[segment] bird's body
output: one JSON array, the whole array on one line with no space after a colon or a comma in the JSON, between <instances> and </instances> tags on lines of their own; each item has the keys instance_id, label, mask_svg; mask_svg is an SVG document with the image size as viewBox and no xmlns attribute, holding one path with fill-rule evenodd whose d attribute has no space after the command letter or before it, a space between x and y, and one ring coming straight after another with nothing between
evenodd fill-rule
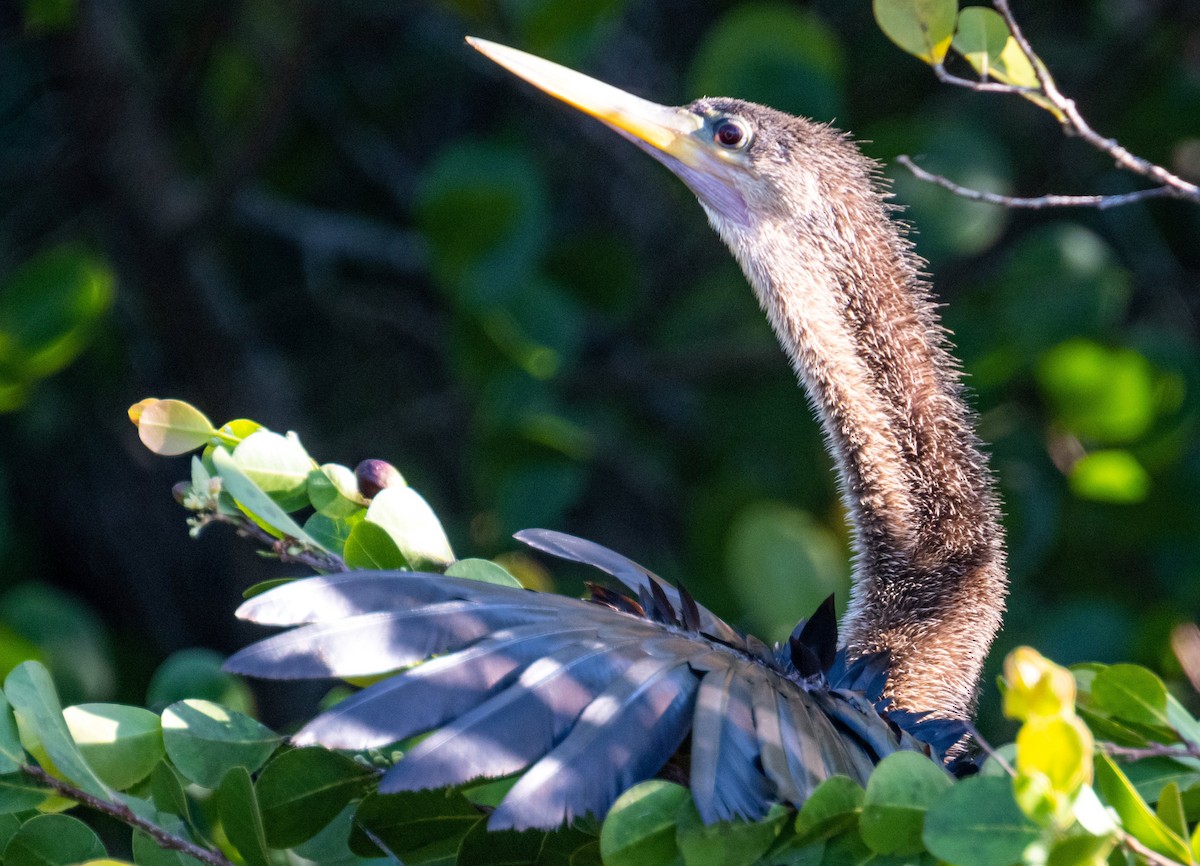
<instances>
[{"instance_id":1,"label":"bird's body","mask_svg":"<svg viewBox=\"0 0 1200 866\"><path fill-rule=\"evenodd\" d=\"M958 739L974 705L981 664L1000 622L1006 584L998 504L953 361L916 259L880 188L877 168L839 131L768 108L731 99L703 99L679 109L655 105L513 49L474 40L475 47L531 82L596 117L658 158L691 187L744 271L822 422L854 529L855 579L840 652L829 606L775 650L740 633L639 566L597 545L546 531L527 532L521 540L553 554L594 565L624 581L635 598L596 588L590 603L431 575L364 573L299 581L250 600L239 614L262 623L306 626L252 646L230 660L233 670L269 677L363 676L438 658L370 687L310 724L297 739L345 748L376 746L438 728L384 777L381 791L436 786L528 770L492 818L492 826L553 826L589 811L601 815L624 788L657 772L690 733L692 790L704 820L759 816L772 800L800 804L821 780L837 773L864 780L874 762L897 749L923 749L941 757Z\"/></svg>"}]
</instances>

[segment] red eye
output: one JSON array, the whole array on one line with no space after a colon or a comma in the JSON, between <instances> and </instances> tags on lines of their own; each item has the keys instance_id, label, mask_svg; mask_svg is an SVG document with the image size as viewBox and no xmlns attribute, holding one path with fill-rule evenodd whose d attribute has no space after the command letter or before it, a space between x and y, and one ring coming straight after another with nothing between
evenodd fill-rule
<instances>
[{"instance_id":1,"label":"red eye","mask_svg":"<svg viewBox=\"0 0 1200 866\"><path fill-rule=\"evenodd\" d=\"M714 129L714 138L716 142L725 147L733 149L741 147L748 139L748 131L743 124L737 121L727 119L719 122Z\"/></svg>"}]
</instances>

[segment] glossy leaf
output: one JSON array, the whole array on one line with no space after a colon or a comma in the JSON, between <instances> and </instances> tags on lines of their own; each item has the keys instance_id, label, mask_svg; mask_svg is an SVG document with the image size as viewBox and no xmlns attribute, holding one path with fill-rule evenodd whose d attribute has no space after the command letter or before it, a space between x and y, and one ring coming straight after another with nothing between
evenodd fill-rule
<instances>
[{"instance_id":1,"label":"glossy leaf","mask_svg":"<svg viewBox=\"0 0 1200 866\"><path fill-rule=\"evenodd\" d=\"M981 78L991 77L994 73L993 66L997 63L1011 35L1008 27L1002 16L991 7L971 6L961 10L958 15L956 30L952 42L952 47L968 61Z\"/></svg>"},{"instance_id":2,"label":"glossy leaf","mask_svg":"<svg viewBox=\"0 0 1200 866\"><path fill-rule=\"evenodd\" d=\"M325 550L316 540L312 538L265 492L258 487L241 469L233 457L223 448L216 448L212 455L214 465L222 479L224 489L244 508L260 520L280 533L320 550Z\"/></svg>"},{"instance_id":3,"label":"glossy leaf","mask_svg":"<svg viewBox=\"0 0 1200 866\"><path fill-rule=\"evenodd\" d=\"M361 857L379 857L380 850L370 836L375 838L404 863L419 864L449 856L451 862L461 840L484 816L458 793L434 790L386 795L372 794L363 799L355 814L355 825L350 838L350 849Z\"/></svg>"},{"instance_id":4,"label":"glossy leaf","mask_svg":"<svg viewBox=\"0 0 1200 866\"><path fill-rule=\"evenodd\" d=\"M932 65L941 63L949 49L954 31L957 9L957 0L873 0L873 8L876 21L888 38L905 51Z\"/></svg>"},{"instance_id":5,"label":"glossy leaf","mask_svg":"<svg viewBox=\"0 0 1200 866\"><path fill-rule=\"evenodd\" d=\"M775 841L787 817L787 810L776 804L762 820L754 822L739 821L721 822L705 825L694 806L684 805L678 813L675 837L677 846L683 857L685 866L749 866L768 850Z\"/></svg>"},{"instance_id":6,"label":"glossy leaf","mask_svg":"<svg viewBox=\"0 0 1200 866\"><path fill-rule=\"evenodd\" d=\"M1172 727L1167 712L1167 691L1165 685L1155 674L1140 666L1129 664L1116 664L1105 667L1096 674L1091 686L1091 695L1097 706L1118 718L1133 723L1168 728Z\"/></svg>"},{"instance_id":7,"label":"glossy leaf","mask_svg":"<svg viewBox=\"0 0 1200 866\"><path fill-rule=\"evenodd\" d=\"M62 815L39 815L23 823L5 847L2 858L5 866L66 866L106 857L106 852L98 836L83 822L73 817Z\"/></svg>"},{"instance_id":8,"label":"glossy leaf","mask_svg":"<svg viewBox=\"0 0 1200 866\"><path fill-rule=\"evenodd\" d=\"M682 866L684 861L676 843L676 821L681 809L692 801L688 789L662 780L650 780L635 786L620 796L614 804L603 824L600 837L600 852L605 866Z\"/></svg>"},{"instance_id":9,"label":"glossy leaf","mask_svg":"<svg viewBox=\"0 0 1200 866\"><path fill-rule=\"evenodd\" d=\"M114 704L82 704L66 708L63 713L68 728L83 757L103 782L117 790L125 790L150 774L164 755L161 721L158 715L138 707Z\"/></svg>"},{"instance_id":10,"label":"glossy leaf","mask_svg":"<svg viewBox=\"0 0 1200 866\"><path fill-rule=\"evenodd\" d=\"M519 588L523 585L506 569L502 566L489 560L472 558L455 561L444 572L447 576L460 577L506 586L510 586Z\"/></svg>"},{"instance_id":11,"label":"glossy leaf","mask_svg":"<svg viewBox=\"0 0 1200 866\"><path fill-rule=\"evenodd\" d=\"M1181 862L1186 862L1190 856L1190 846L1168 828L1155 814L1137 792L1128 779L1108 756L1098 752L1095 759L1096 785L1099 793L1121 818L1124 829L1152 850Z\"/></svg>"},{"instance_id":12,"label":"glossy leaf","mask_svg":"<svg viewBox=\"0 0 1200 866\"><path fill-rule=\"evenodd\" d=\"M353 470L341 465L329 463L310 471L307 480L307 496L312 505L320 514L330 518L345 518L364 507L366 502L358 491L358 481Z\"/></svg>"},{"instance_id":13,"label":"glossy leaf","mask_svg":"<svg viewBox=\"0 0 1200 866\"><path fill-rule=\"evenodd\" d=\"M179 455L206 445L217 432L204 414L190 404L177 400L148 398L130 407L128 411L130 420L137 426L140 438L144 445L156 454L167 456Z\"/></svg>"},{"instance_id":14,"label":"glossy leaf","mask_svg":"<svg viewBox=\"0 0 1200 866\"><path fill-rule=\"evenodd\" d=\"M874 851L880 854L912 855L922 851L922 833L926 812L953 784L945 770L923 755L913 752L897 752L885 758L872 772L865 791L860 824L863 841Z\"/></svg>"},{"instance_id":15,"label":"glossy leaf","mask_svg":"<svg viewBox=\"0 0 1200 866\"><path fill-rule=\"evenodd\" d=\"M263 819L248 770L243 766L234 766L224 775L216 794L216 803L225 835L236 849L248 866L271 866L264 830Z\"/></svg>"},{"instance_id":16,"label":"glossy leaf","mask_svg":"<svg viewBox=\"0 0 1200 866\"><path fill-rule=\"evenodd\" d=\"M376 524L386 530L407 562L416 570L431 569L440 571L456 559L440 522L424 499L410 487L388 487L375 495L366 514L366 521Z\"/></svg>"},{"instance_id":17,"label":"glossy leaf","mask_svg":"<svg viewBox=\"0 0 1200 866\"><path fill-rule=\"evenodd\" d=\"M291 848L311 838L337 816L350 801L366 794L375 780L375 772L338 753L321 748L303 748L285 751L272 760L262 771L255 787L268 843L275 848Z\"/></svg>"},{"instance_id":18,"label":"glossy leaf","mask_svg":"<svg viewBox=\"0 0 1200 866\"><path fill-rule=\"evenodd\" d=\"M1041 829L1022 813L1012 796L1011 783L1007 778L975 776L957 783L932 806L926 816L922 838L927 850L941 860L961 866L1008 866L1022 861L1025 850L1041 838Z\"/></svg>"},{"instance_id":19,"label":"glossy leaf","mask_svg":"<svg viewBox=\"0 0 1200 866\"><path fill-rule=\"evenodd\" d=\"M241 767L249 771L257 770L279 745L280 737L256 721L244 715L208 701L192 699L174 703L162 713L163 736L166 752L175 766L189 780L206 788L216 788L231 767Z\"/></svg>"},{"instance_id":20,"label":"glossy leaf","mask_svg":"<svg viewBox=\"0 0 1200 866\"><path fill-rule=\"evenodd\" d=\"M9 673L4 684L4 691L11 703L20 731L22 740L35 755L42 749L58 772L85 791L103 799L112 799L112 792L89 766L71 737L52 680L44 667L36 662L25 662Z\"/></svg>"},{"instance_id":21,"label":"glossy leaf","mask_svg":"<svg viewBox=\"0 0 1200 866\"><path fill-rule=\"evenodd\" d=\"M352 527L345 544L343 557L347 565L353 569L388 570L408 567L408 563L391 536L383 527L363 519Z\"/></svg>"},{"instance_id":22,"label":"glossy leaf","mask_svg":"<svg viewBox=\"0 0 1200 866\"><path fill-rule=\"evenodd\" d=\"M292 511L308 503L307 490L309 475L315 468L315 463L295 437L291 434L284 436L265 429L255 432L241 441L232 452L233 460L255 486L269 495L286 511Z\"/></svg>"},{"instance_id":23,"label":"glossy leaf","mask_svg":"<svg viewBox=\"0 0 1200 866\"><path fill-rule=\"evenodd\" d=\"M828 838L858 824L865 794L864 790L856 781L844 776L832 776L817 787L803 804L797 816L795 827L797 838L802 842L809 842Z\"/></svg>"}]
</instances>

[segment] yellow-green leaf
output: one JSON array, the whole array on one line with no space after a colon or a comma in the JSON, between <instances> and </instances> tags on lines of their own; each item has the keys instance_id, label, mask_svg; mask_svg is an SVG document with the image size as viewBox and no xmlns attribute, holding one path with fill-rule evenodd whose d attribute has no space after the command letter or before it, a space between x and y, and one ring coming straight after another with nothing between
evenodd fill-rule
<instances>
[{"instance_id":1,"label":"yellow-green leaf","mask_svg":"<svg viewBox=\"0 0 1200 866\"><path fill-rule=\"evenodd\" d=\"M1190 862L1191 852L1188 844L1160 820L1137 792L1131 782L1110 758L1102 753L1097 753L1095 760L1096 782L1099 793L1121 818L1125 830L1145 845L1155 851L1182 863Z\"/></svg>"},{"instance_id":2,"label":"yellow-green leaf","mask_svg":"<svg viewBox=\"0 0 1200 866\"><path fill-rule=\"evenodd\" d=\"M185 402L177 400L148 398L135 404L128 410L129 418L138 428L140 440L153 452L165 456L172 456L182 454L205 445L216 432L208 418L196 408Z\"/></svg>"},{"instance_id":3,"label":"yellow-green leaf","mask_svg":"<svg viewBox=\"0 0 1200 866\"><path fill-rule=\"evenodd\" d=\"M957 29L952 41L952 47L968 61L981 78L995 78L993 67L997 63L1010 37L1009 28L1001 15L990 7L973 6L961 10L958 17Z\"/></svg>"},{"instance_id":4,"label":"yellow-green leaf","mask_svg":"<svg viewBox=\"0 0 1200 866\"><path fill-rule=\"evenodd\" d=\"M873 0L874 16L884 34L902 49L932 65L941 64L951 44L957 11L957 0Z\"/></svg>"}]
</instances>

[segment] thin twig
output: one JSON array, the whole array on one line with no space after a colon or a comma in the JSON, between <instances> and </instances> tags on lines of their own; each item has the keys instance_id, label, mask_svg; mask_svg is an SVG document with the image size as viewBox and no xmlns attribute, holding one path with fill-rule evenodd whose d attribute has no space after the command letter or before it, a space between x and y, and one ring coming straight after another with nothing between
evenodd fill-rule
<instances>
[{"instance_id":1,"label":"thin twig","mask_svg":"<svg viewBox=\"0 0 1200 866\"><path fill-rule=\"evenodd\" d=\"M1110 755L1131 760L1137 760L1153 757L1187 757L1200 759L1200 744L1193 743L1171 744L1154 743L1145 747L1130 747L1120 746L1110 742L1102 742L1097 745L1102 751Z\"/></svg>"},{"instance_id":2,"label":"thin twig","mask_svg":"<svg viewBox=\"0 0 1200 866\"><path fill-rule=\"evenodd\" d=\"M980 733L973 723L967 723L966 727L971 736L979 745L988 756L996 761L999 766L1011 777L1015 778L1017 774L1015 770L1001 754L995 749L990 744Z\"/></svg>"},{"instance_id":3,"label":"thin twig","mask_svg":"<svg viewBox=\"0 0 1200 866\"><path fill-rule=\"evenodd\" d=\"M234 866L229 860L219 852L200 846L173 834L134 813L126 804L107 800L97 797L69 783L54 777L41 768L33 765L21 765L21 772L67 798L74 800L96 811L109 816L147 834L163 849L178 851L212 866Z\"/></svg>"},{"instance_id":4,"label":"thin twig","mask_svg":"<svg viewBox=\"0 0 1200 866\"><path fill-rule=\"evenodd\" d=\"M346 572L350 570L344 560L335 554L313 548L296 539L289 537L277 538L252 521L214 511L208 511L196 515L192 520L193 527L198 530L212 523L223 523L234 527L238 535L249 538L269 548L281 562L299 564L321 572Z\"/></svg>"},{"instance_id":5,"label":"thin twig","mask_svg":"<svg viewBox=\"0 0 1200 866\"><path fill-rule=\"evenodd\" d=\"M1133 154L1113 139L1104 137L1095 131L1082 115L1074 101L1064 95L1026 37L1011 10L1008 0L993 0L993 5L1005 21L1014 40L1033 68L1039 84L1038 89L992 81L962 78L949 72L939 63L932 66L935 76L942 82L979 92L1013 94L1027 97L1038 96L1053 108L1067 133L1076 136L1110 157L1118 167L1153 181L1157 187L1119 195L1065 195L1051 194L1034 197L1013 197L969 188L919 168L905 155L897 160L920 179L936 184L961 197L1015 208L1038 209L1057 207L1092 207L1100 209L1115 207L1154 198L1171 198L1200 203L1200 186L1187 181L1163 167Z\"/></svg>"},{"instance_id":6,"label":"thin twig","mask_svg":"<svg viewBox=\"0 0 1200 866\"><path fill-rule=\"evenodd\" d=\"M1050 194L1034 197L1016 197L962 186L942 175L932 173L916 165L912 158L906 155L896 157L896 162L902 165L919 179L939 186L963 198L1000 205L1011 208L1040 209L1059 207L1094 207L1101 210L1124 205L1147 199L1169 197L1179 197L1177 192L1168 187L1154 187L1129 193L1110 195L1076 195Z\"/></svg>"},{"instance_id":7,"label":"thin twig","mask_svg":"<svg viewBox=\"0 0 1200 866\"><path fill-rule=\"evenodd\" d=\"M1120 831L1119 836L1121 843L1151 863L1157 864L1157 866L1183 866L1180 862L1159 853L1149 848L1128 833Z\"/></svg>"}]
</instances>

